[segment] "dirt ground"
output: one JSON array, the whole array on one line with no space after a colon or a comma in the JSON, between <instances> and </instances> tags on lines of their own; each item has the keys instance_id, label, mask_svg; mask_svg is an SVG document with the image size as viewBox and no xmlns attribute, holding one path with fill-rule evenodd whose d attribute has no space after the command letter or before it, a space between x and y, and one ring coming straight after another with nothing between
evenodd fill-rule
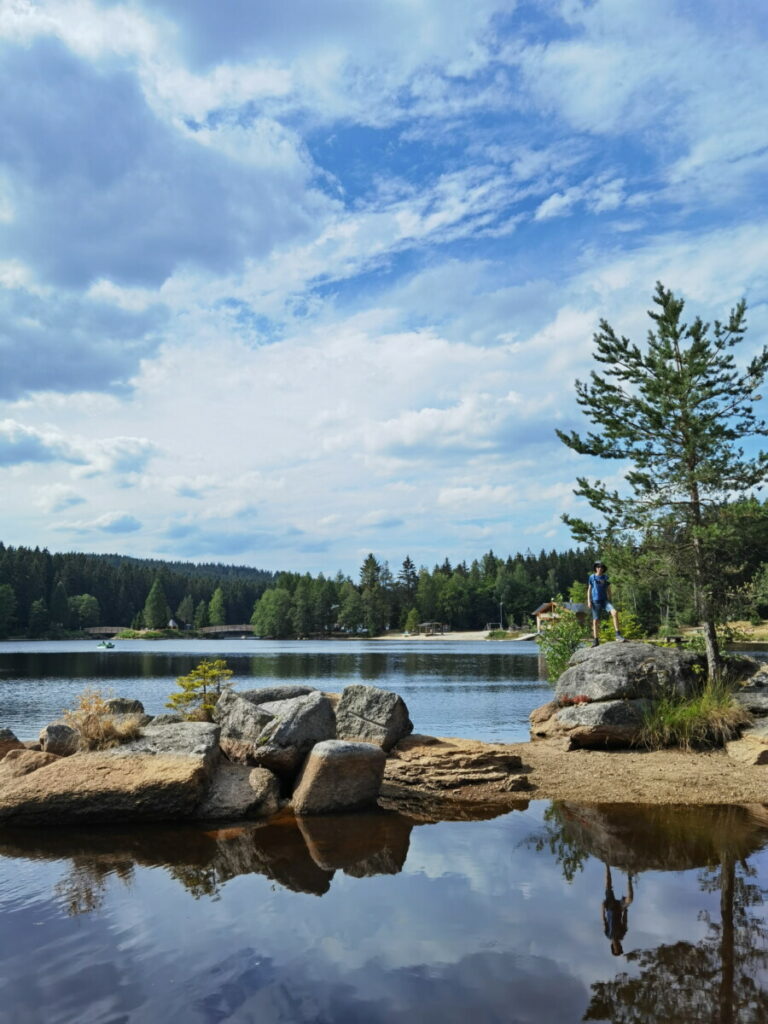
<instances>
[{"instance_id":1,"label":"dirt ground","mask_svg":"<svg viewBox=\"0 0 768 1024\"><path fill-rule=\"evenodd\" d=\"M532 799L557 799L599 803L696 804L768 803L768 766L746 766L732 761L724 751L690 753L674 750L643 752L575 750L566 751L559 742L543 741L511 745L511 750L521 757L532 788L529 794Z\"/></svg>"}]
</instances>

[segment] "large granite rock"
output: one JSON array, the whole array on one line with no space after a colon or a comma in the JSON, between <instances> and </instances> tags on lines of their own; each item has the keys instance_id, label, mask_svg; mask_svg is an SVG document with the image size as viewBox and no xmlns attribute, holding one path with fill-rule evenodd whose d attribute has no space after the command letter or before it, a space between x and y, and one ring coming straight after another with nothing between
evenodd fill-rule
<instances>
[{"instance_id":1,"label":"large granite rock","mask_svg":"<svg viewBox=\"0 0 768 1024\"><path fill-rule=\"evenodd\" d=\"M264 768L252 768L244 765L221 763L214 774L208 793L196 811L196 816L205 820L228 819L232 820L269 817L278 810L280 802L279 782L273 774Z\"/></svg>"},{"instance_id":2,"label":"large granite rock","mask_svg":"<svg viewBox=\"0 0 768 1024\"><path fill-rule=\"evenodd\" d=\"M763 765L768 764L768 721L758 720L755 724L744 730L740 738L726 743L726 751L730 758L742 764L751 765Z\"/></svg>"},{"instance_id":3,"label":"large granite rock","mask_svg":"<svg viewBox=\"0 0 768 1024\"><path fill-rule=\"evenodd\" d=\"M221 747L228 758L234 762L262 766L286 779L294 779L307 753L316 743L333 738L336 732L336 724L331 703L322 693L313 690L306 694L256 705L249 699L231 692L222 695L214 711L214 718L222 724Z\"/></svg>"},{"instance_id":4,"label":"large granite rock","mask_svg":"<svg viewBox=\"0 0 768 1024\"><path fill-rule=\"evenodd\" d=\"M318 691L313 687L301 684L282 684L273 686L244 691L237 691L238 695L254 704L259 705L274 701L280 701L302 696Z\"/></svg>"},{"instance_id":5,"label":"large granite rock","mask_svg":"<svg viewBox=\"0 0 768 1024\"><path fill-rule=\"evenodd\" d=\"M560 702L585 696L589 701L603 701L645 698L654 699L665 693L688 697L699 691L706 678L706 661L703 655L634 641L623 643L607 643L595 648L581 648L573 655L566 670L556 683L556 699Z\"/></svg>"},{"instance_id":6,"label":"large granite rock","mask_svg":"<svg viewBox=\"0 0 768 1024\"><path fill-rule=\"evenodd\" d=\"M169 755L147 755L131 757L117 757L111 752L93 752L60 758L22 776L14 775L5 758L0 764L0 822L5 824L46 825L136 821L180 820L192 817L203 796L207 780L203 759L197 756Z\"/></svg>"},{"instance_id":7,"label":"large granite rock","mask_svg":"<svg viewBox=\"0 0 768 1024\"><path fill-rule=\"evenodd\" d=\"M63 723L55 722L46 726L39 734L39 743L43 751L62 756L69 756L75 754L80 746L80 735L78 731Z\"/></svg>"},{"instance_id":8,"label":"large granite rock","mask_svg":"<svg viewBox=\"0 0 768 1024\"><path fill-rule=\"evenodd\" d=\"M3 762L3 770L7 778L18 777L29 774L38 769L59 760L59 755L21 748L8 752Z\"/></svg>"},{"instance_id":9,"label":"large granite rock","mask_svg":"<svg viewBox=\"0 0 768 1024\"><path fill-rule=\"evenodd\" d=\"M0 760L2 760L9 751L26 749L24 743L18 740L14 733L9 729L4 728L0 730Z\"/></svg>"},{"instance_id":10,"label":"large granite rock","mask_svg":"<svg viewBox=\"0 0 768 1024\"><path fill-rule=\"evenodd\" d=\"M733 695L736 702L743 708L751 714L757 717L761 717L768 716L768 689L765 685L753 683L735 690Z\"/></svg>"},{"instance_id":11,"label":"large granite rock","mask_svg":"<svg viewBox=\"0 0 768 1024\"><path fill-rule=\"evenodd\" d=\"M388 751L401 739L413 732L413 725L409 717L407 708L402 698L393 692L368 685L354 684L345 688L336 709L336 736L340 739L374 743Z\"/></svg>"},{"instance_id":12,"label":"large granite rock","mask_svg":"<svg viewBox=\"0 0 768 1024\"><path fill-rule=\"evenodd\" d=\"M185 722L156 725L151 724L144 729L142 737L102 753L119 758L131 758L144 755L161 756L175 756L198 760L205 774L209 775L217 764L220 756L219 745L220 728L212 722Z\"/></svg>"},{"instance_id":13,"label":"large granite rock","mask_svg":"<svg viewBox=\"0 0 768 1024\"><path fill-rule=\"evenodd\" d=\"M295 813L299 815L321 814L350 811L375 804L380 791L386 757L382 749L375 744L346 742L341 740L328 740L316 744L307 757L293 793L291 802Z\"/></svg>"},{"instance_id":14,"label":"large granite rock","mask_svg":"<svg viewBox=\"0 0 768 1024\"><path fill-rule=\"evenodd\" d=\"M145 712L145 708L141 701L123 697L117 697L106 700L106 705L109 712L113 714L122 715L134 714L144 716Z\"/></svg>"},{"instance_id":15,"label":"large granite rock","mask_svg":"<svg viewBox=\"0 0 768 1024\"><path fill-rule=\"evenodd\" d=\"M607 749L618 749L631 746L638 740L646 717L652 706L652 702L646 699L589 702L556 708L550 716L542 719L538 709L532 713L532 720L531 732L534 739L564 739L569 748Z\"/></svg>"}]
</instances>

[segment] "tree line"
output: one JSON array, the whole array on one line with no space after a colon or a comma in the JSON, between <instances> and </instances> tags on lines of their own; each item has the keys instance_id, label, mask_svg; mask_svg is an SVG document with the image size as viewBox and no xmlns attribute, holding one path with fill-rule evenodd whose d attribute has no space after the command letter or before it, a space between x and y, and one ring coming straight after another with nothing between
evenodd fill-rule
<instances>
[{"instance_id":1,"label":"tree line","mask_svg":"<svg viewBox=\"0 0 768 1024\"><path fill-rule=\"evenodd\" d=\"M40 636L101 625L113 625L156 628L166 625L172 616L182 626L204 625L221 616L221 606L225 608L226 622L247 623L257 600L274 578L271 572L247 567L146 560L112 554L50 553L47 549L6 546L0 541L0 636L17 635ZM162 620L158 618L159 607L158 594L162 594ZM154 586L155 594L146 607ZM147 611L151 621L144 622Z\"/></svg>"}]
</instances>

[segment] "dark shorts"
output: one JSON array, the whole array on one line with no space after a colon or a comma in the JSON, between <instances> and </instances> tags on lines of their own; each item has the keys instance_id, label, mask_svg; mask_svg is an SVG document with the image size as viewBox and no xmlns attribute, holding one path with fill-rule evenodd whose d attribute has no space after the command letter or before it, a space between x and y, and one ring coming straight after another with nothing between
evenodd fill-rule
<instances>
[{"instance_id":1,"label":"dark shorts","mask_svg":"<svg viewBox=\"0 0 768 1024\"><path fill-rule=\"evenodd\" d=\"M609 602L600 603L592 601L591 610L593 620L598 620L606 614L615 611L614 606Z\"/></svg>"}]
</instances>

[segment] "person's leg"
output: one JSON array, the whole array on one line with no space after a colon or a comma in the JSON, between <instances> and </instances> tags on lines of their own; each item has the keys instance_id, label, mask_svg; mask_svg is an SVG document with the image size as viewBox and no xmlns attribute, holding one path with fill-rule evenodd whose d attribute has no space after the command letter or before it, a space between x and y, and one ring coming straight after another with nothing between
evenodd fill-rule
<instances>
[{"instance_id":1,"label":"person's leg","mask_svg":"<svg viewBox=\"0 0 768 1024\"><path fill-rule=\"evenodd\" d=\"M599 643L600 607L593 603L591 607L592 619L592 635L593 637L592 646L597 646Z\"/></svg>"}]
</instances>

